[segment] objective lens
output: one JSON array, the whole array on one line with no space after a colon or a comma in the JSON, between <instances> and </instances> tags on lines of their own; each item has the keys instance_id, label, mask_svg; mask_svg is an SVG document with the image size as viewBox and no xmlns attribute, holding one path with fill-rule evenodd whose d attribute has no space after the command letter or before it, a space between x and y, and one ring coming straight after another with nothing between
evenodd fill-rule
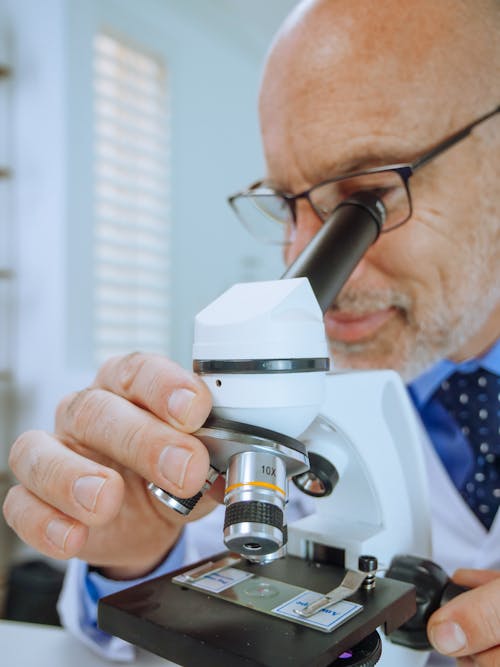
<instances>
[{"instance_id":1,"label":"objective lens","mask_svg":"<svg viewBox=\"0 0 500 667\"><path fill-rule=\"evenodd\" d=\"M224 542L230 550L252 558L264 557L277 551L286 543L286 530L284 526L284 510L287 499L287 488L286 467L281 458L270 453L249 451L236 454L230 459L226 477L225 503L226 509L224 528Z\"/></svg>"}]
</instances>

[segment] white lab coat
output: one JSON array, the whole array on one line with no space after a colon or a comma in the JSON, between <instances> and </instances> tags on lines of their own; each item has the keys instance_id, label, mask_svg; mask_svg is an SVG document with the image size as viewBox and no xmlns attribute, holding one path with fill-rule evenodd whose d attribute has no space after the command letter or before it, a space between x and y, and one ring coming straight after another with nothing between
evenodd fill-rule
<instances>
[{"instance_id":1,"label":"white lab coat","mask_svg":"<svg viewBox=\"0 0 500 667\"><path fill-rule=\"evenodd\" d=\"M461 497L445 470L431 443L428 440L424 443L430 490L432 525L433 559L450 574L462 567L480 569L500 569L500 515L498 511L490 531L486 530Z\"/></svg>"}]
</instances>

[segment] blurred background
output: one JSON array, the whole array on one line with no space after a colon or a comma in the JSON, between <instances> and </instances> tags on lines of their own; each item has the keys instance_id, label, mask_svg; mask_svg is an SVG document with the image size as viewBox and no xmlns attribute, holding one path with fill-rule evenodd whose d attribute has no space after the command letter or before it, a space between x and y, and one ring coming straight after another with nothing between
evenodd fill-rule
<instances>
[{"instance_id":1,"label":"blurred background","mask_svg":"<svg viewBox=\"0 0 500 667\"><path fill-rule=\"evenodd\" d=\"M239 225L225 201L226 196L264 175L257 116L257 95L262 63L272 35L296 0L0 0L0 502L11 482L7 469L8 449L18 433L29 428L52 429L55 405L65 393L88 386L99 364L110 355L139 350L160 352L190 367L193 318L196 312L235 282L277 277L283 269L278 251L258 245ZM0 517L0 617L57 623L54 606L63 573L63 565L43 559L18 543Z\"/></svg>"}]
</instances>

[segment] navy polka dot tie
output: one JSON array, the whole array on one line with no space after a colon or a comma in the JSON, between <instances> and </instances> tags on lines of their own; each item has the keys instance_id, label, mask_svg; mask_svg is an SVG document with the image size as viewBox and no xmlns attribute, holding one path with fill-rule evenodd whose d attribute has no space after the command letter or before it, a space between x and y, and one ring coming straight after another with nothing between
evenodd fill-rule
<instances>
[{"instance_id":1,"label":"navy polka dot tie","mask_svg":"<svg viewBox=\"0 0 500 667\"><path fill-rule=\"evenodd\" d=\"M472 510L489 531L500 503L500 378L488 371L480 369L471 373L455 373L443 382L434 396L451 415L472 449L473 463L459 490Z\"/></svg>"}]
</instances>

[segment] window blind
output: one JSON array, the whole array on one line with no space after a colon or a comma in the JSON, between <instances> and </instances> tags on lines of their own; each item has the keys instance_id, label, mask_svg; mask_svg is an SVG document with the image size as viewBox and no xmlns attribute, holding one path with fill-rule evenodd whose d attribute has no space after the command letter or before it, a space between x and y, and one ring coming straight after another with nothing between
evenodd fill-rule
<instances>
[{"instance_id":1,"label":"window blind","mask_svg":"<svg viewBox=\"0 0 500 667\"><path fill-rule=\"evenodd\" d=\"M93 255L94 259L93 340L94 360L98 364L113 354L122 354L137 350L166 353L169 346L170 295L169 259L170 253L169 176L170 151L168 82L166 68L162 60L112 35L101 32L94 37L94 119L95 153L94 208L95 214Z\"/></svg>"}]
</instances>

